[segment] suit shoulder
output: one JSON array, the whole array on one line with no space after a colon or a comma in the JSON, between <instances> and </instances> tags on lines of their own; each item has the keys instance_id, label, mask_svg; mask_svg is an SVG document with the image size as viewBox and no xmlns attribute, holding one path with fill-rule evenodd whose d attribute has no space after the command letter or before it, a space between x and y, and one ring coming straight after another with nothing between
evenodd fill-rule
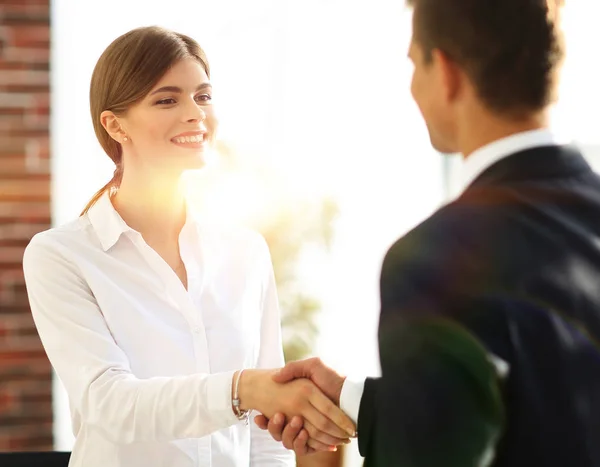
<instances>
[{"instance_id":1,"label":"suit shoulder","mask_svg":"<svg viewBox=\"0 0 600 467\"><path fill-rule=\"evenodd\" d=\"M489 216L484 210L467 206L461 203L454 201L440 208L430 216L409 231L395 242L389 250L419 247L432 246L441 240L443 244L455 238L460 236L462 232L473 230Z\"/></svg>"},{"instance_id":2,"label":"suit shoulder","mask_svg":"<svg viewBox=\"0 0 600 467\"><path fill-rule=\"evenodd\" d=\"M408 265L427 264L436 264L439 268L454 258L465 256L480 249L483 240L506 226L506 217L502 213L486 208L483 204L466 202L462 199L458 199L440 208L433 214L396 241L389 249L385 257L383 269L387 267L397 267L401 262Z\"/></svg>"}]
</instances>

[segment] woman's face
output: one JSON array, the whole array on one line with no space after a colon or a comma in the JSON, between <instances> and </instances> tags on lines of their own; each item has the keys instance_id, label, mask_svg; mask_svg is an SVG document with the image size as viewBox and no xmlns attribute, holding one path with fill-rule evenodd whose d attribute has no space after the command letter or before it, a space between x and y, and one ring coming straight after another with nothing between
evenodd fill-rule
<instances>
[{"instance_id":1,"label":"woman's face","mask_svg":"<svg viewBox=\"0 0 600 467\"><path fill-rule=\"evenodd\" d=\"M185 170L198 169L204 166L206 153L214 140L217 124L212 103L212 89L207 75L202 65L194 59L185 59L175 64L160 80L144 99L128 109L126 113L117 119L128 141L122 141L127 171L132 169L158 171L164 175L168 173L178 175Z\"/></svg>"}]
</instances>

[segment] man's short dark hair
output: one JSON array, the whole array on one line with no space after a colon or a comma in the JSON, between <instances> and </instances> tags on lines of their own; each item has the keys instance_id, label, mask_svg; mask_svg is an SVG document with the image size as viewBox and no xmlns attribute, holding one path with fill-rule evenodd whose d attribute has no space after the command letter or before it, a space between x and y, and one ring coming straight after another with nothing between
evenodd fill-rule
<instances>
[{"instance_id":1,"label":"man's short dark hair","mask_svg":"<svg viewBox=\"0 0 600 467\"><path fill-rule=\"evenodd\" d=\"M439 49L460 65L472 81L480 97L490 110L502 114L523 116L542 109L556 99L557 77L564 53L563 40L557 24L562 0L407 0L414 12L414 41L423 48L426 60L430 60L433 49Z\"/></svg>"}]
</instances>

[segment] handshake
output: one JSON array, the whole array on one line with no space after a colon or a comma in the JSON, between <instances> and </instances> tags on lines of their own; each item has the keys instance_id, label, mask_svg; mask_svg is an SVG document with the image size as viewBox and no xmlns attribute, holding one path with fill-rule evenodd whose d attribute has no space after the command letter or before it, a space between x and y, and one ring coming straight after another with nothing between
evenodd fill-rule
<instances>
[{"instance_id":1,"label":"handshake","mask_svg":"<svg viewBox=\"0 0 600 467\"><path fill-rule=\"evenodd\" d=\"M330 368L325 366L318 357L306 360L293 362L278 370L247 370L242 373L239 380L239 398L241 410L256 410L261 413L255 417L255 422L258 427L268 431L275 440L282 441L286 449L293 449L297 455L309 454L317 451L335 451L339 445L348 444L351 437L356 437L356 425L339 407L340 395L345 379Z\"/></svg>"}]
</instances>

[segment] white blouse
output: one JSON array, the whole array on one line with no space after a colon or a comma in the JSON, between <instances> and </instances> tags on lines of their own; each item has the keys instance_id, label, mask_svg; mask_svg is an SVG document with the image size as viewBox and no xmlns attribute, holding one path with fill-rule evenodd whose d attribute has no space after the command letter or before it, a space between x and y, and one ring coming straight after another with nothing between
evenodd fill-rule
<instances>
[{"instance_id":1,"label":"white blouse","mask_svg":"<svg viewBox=\"0 0 600 467\"><path fill-rule=\"evenodd\" d=\"M295 466L294 456L265 432L237 420L231 408L231 382L234 371L241 368L273 368L283 366L283 358L278 301L270 255L266 242L259 234L241 228L205 226L189 212L179 239L181 256L188 272L188 291L163 259L145 243L141 235L126 225L106 194L83 216L66 225L37 234L26 248L23 265L33 317L48 357L68 392L75 441L70 467L189 467Z\"/></svg>"}]
</instances>

